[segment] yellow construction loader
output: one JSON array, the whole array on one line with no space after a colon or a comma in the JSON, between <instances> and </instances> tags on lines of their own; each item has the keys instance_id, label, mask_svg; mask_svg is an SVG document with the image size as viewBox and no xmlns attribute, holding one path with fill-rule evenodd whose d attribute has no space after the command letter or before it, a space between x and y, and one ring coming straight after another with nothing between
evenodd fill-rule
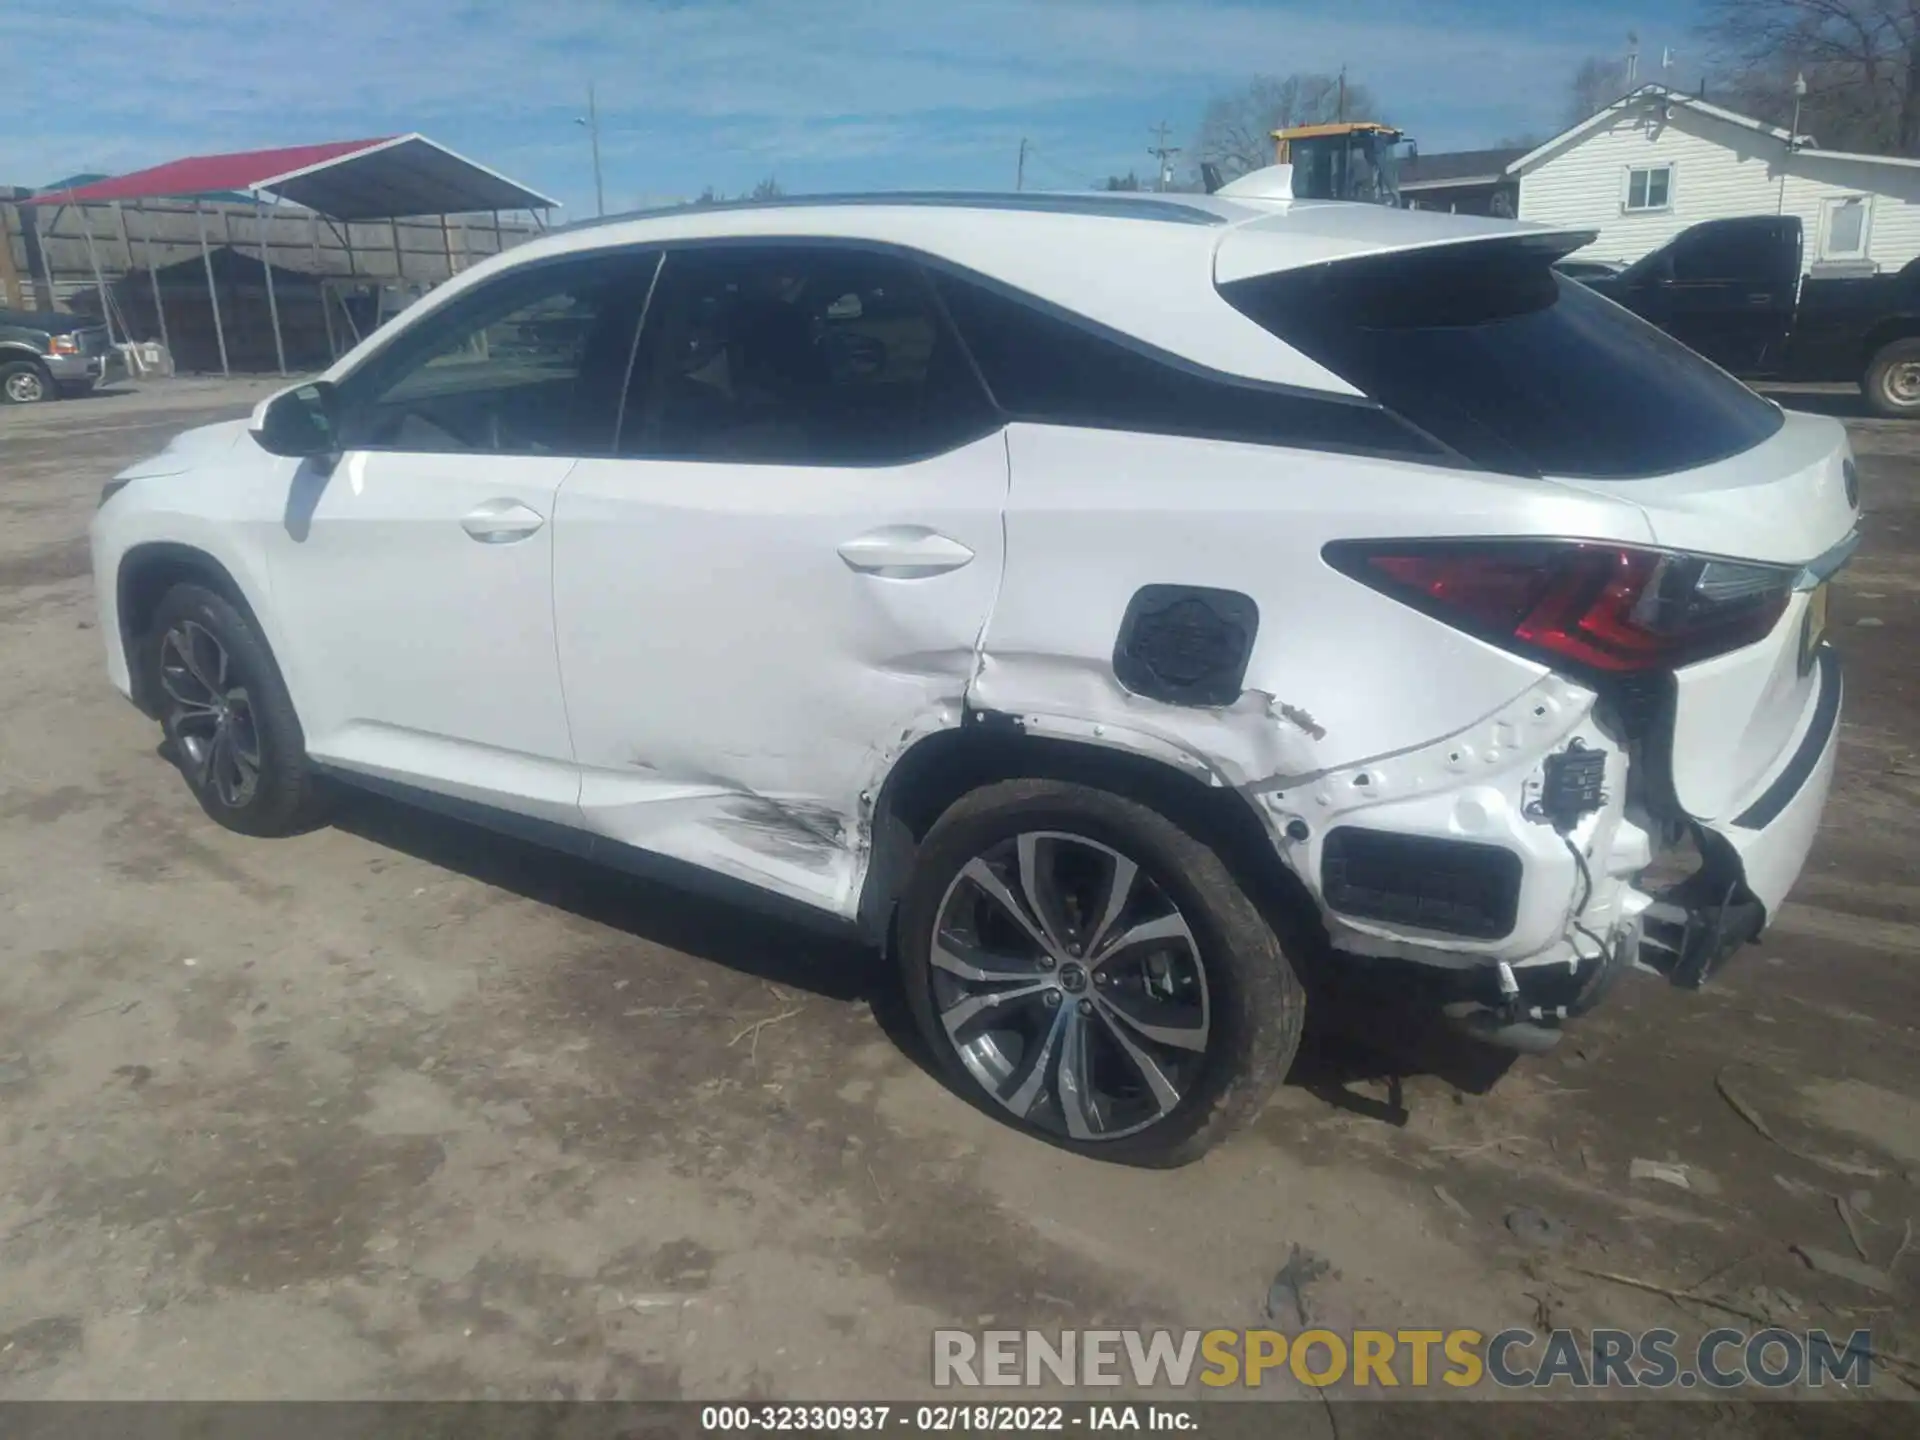
<instances>
[{"instance_id":1,"label":"yellow construction loader","mask_svg":"<svg viewBox=\"0 0 1920 1440\"><path fill-rule=\"evenodd\" d=\"M1398 129L1381 123L1361 121L1297 126L1271 132L1276 146L1276 164L1292 165L1294 197L1354 201L1399 207L1401 203L1398 178L1401 145L1412 155L1414 143Z\"/></svg>"}]
</instances>

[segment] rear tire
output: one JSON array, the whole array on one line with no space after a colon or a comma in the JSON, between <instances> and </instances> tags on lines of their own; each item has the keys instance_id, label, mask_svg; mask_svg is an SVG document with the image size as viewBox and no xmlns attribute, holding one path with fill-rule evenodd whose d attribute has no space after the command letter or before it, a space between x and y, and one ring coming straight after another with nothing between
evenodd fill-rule
<instances>
[{"instance_id":1,"label":"rear tire","mask_svg":"<svg viewBox=\"0 0 1920 1440\"><path fill-rule=\"evenodd\" d=\"M198 585L181 584L168 591L159 604L145 641L145 654L171 757L207 814L224 828L253 836L284 836L312 828L321 816L320 794L305 752L303 731L272 655L252 624L226 597Z\"/></svg>"},{"instance_id":2,"label":"rear tire","mask_svg":"<svg viewBox=\"0 0 1920 1440\"><path fill-rule=\"evenodd\" d=\"M53 398L56 392L53 383L41 366L30 360L12 360L0 364L0 403L15 404L28 404L41 403Z\"/></svg>"},{"instance_id":3,"label":"rear tire","mask_svg":"<svg viewBox=\"0 0 1920 1440\"><path fill-rule=\"evenodd\" d=\"M1908 338L1894 341L1882 347L1872 358L1862 381L1863 394L1869 406L1876 414L1889 418L1920 418L1920 338Z\"/></svg>"},{"instance_id":4,"label":"rear tire","mask_svg":"<svg viewBox=\"0 0 1920 1440\"><path fill-rule=\"evenodd\" d=\"M1279 939L1214 850L1154 810L1105 791L1057 781L1013 780L978 789L956 802L927 833L901 901L897 946L915 1022L951 1086L986 1113L1077 1154L1135 1166L1170 1167L1191 1162L1258 1114L1294 1060L1304 1020L1305 994Z\"/></svg>"}]
</instances>

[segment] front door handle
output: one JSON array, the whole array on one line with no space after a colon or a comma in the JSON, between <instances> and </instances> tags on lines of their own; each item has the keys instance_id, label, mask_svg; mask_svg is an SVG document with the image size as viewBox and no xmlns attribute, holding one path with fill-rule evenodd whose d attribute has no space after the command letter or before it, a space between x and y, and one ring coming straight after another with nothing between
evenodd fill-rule
<instances>
[{"instance_id":1,"label":"front door handle","mask_svg":"<svg viewBox=\"0 0 1920 1440\"><path fill-rule=\"evenodd\" d=\"M500 544L511 543L531 536L545 524L545 517L522 503L507 499L497 499L483 504L461 519L462 528L475 540L485 544Z\"/></svg>"},{"instance_id":2,"label":"front door handle","mask_svg":"<svg viewBox=\"0 0 1920 1440\"><path fill-rule=\"evenodd\" d=\"M961 568L974 559L974 552L963 543L923 526L901 525L878 528L840 544L836 552L855 572L893 579L927 578Z\"/></svg>"}]
</instances>

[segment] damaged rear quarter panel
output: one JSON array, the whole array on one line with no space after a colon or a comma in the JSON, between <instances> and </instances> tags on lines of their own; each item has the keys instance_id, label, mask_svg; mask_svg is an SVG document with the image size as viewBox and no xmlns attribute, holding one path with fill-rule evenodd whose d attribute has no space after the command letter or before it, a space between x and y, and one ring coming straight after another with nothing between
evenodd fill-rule
<instances>
[{"instance_id":1,"label":"damaged rear quarter panel","mask_svg":"<svg viewBox=\"0 0 1920 1440\"><path fill-rule=\"evenodd\" d=\"M969 699L974 707L1019 716L1029 731L1136 751L1248 793L1271 828L1279 828L1271 793L1476 734L1550 677L1543 667L1445 626L1334 571L1320 558L1332 539L1533 534L1646 542L1647 524L1637 508L1546 482L1432 466L1240 444L1021 424L1009 428L1012 483L1007 522L1008 566ZM1131 694L1114 678L1112 655L1120 621L1138 588L1157 584L1205 586L1242 592L1258 604L1259 626L1239 701L1215 708L1173 705ZM1485 771L1460 777L1459 785L1486 784ZM1551 738L1543 732L1522 747L1530 752ZM1520 777L1502 774L1517 796Z\"/></svg>"},{"instance_id":2,"label":"damaged rear quarter panel","mask_svg":"<svg viewBox=\"0 0 1920 1440\"><path fill-rule=\"evenodd\" d=\"M1021 424L1008 429L1013 478L1007 518L1008 565L971 698L980 708L1105 722L1154 735L1206 758L1224 782L1244 786L1279 775L1329 770L1430 743L1485 717L1540 679L1543 667L1455 631L1330 569L1320 556L1327 541L1360 537L1536 534L1646 541L1646 521L1635 508L1544 482L1430 466L1233 443ZM1217 710L1165 705L1128 695L1112 677L1111 655L1122 617L1135 591L1148 584L1201 585L1243 592L1258 604L1260 623L1240 702Z\"/></svg>"}]
</instances>

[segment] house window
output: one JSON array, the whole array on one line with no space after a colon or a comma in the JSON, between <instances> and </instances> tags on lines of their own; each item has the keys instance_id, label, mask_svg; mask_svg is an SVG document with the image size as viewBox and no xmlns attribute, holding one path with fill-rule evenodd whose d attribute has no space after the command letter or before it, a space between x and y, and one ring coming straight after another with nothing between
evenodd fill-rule
<instances>
[{"instance_id":1,"label":"house window","mask_svg":"<svg viewBox=\"0 0 1920 1440\"><path fill-rule=\"evenodd\" d=\"M1672 177L1672 165L1629 168L1627 174L1627 189L1624 209L1628 212L1661 211L1670 208Z\"/></svg>"},{"instance_id":2,"label":"house window","mask_svg":"<svg viewBox=\"0 0 1920 1440\"><path fill-rule=\"evenodd\" d=\"M1824 222L1820 248L1821 258L1827 260L1857 260L1866 258L1870 204L1869 197L1856 195L1827 199L1824 208Z\"/></svg>"}]
</instances>

